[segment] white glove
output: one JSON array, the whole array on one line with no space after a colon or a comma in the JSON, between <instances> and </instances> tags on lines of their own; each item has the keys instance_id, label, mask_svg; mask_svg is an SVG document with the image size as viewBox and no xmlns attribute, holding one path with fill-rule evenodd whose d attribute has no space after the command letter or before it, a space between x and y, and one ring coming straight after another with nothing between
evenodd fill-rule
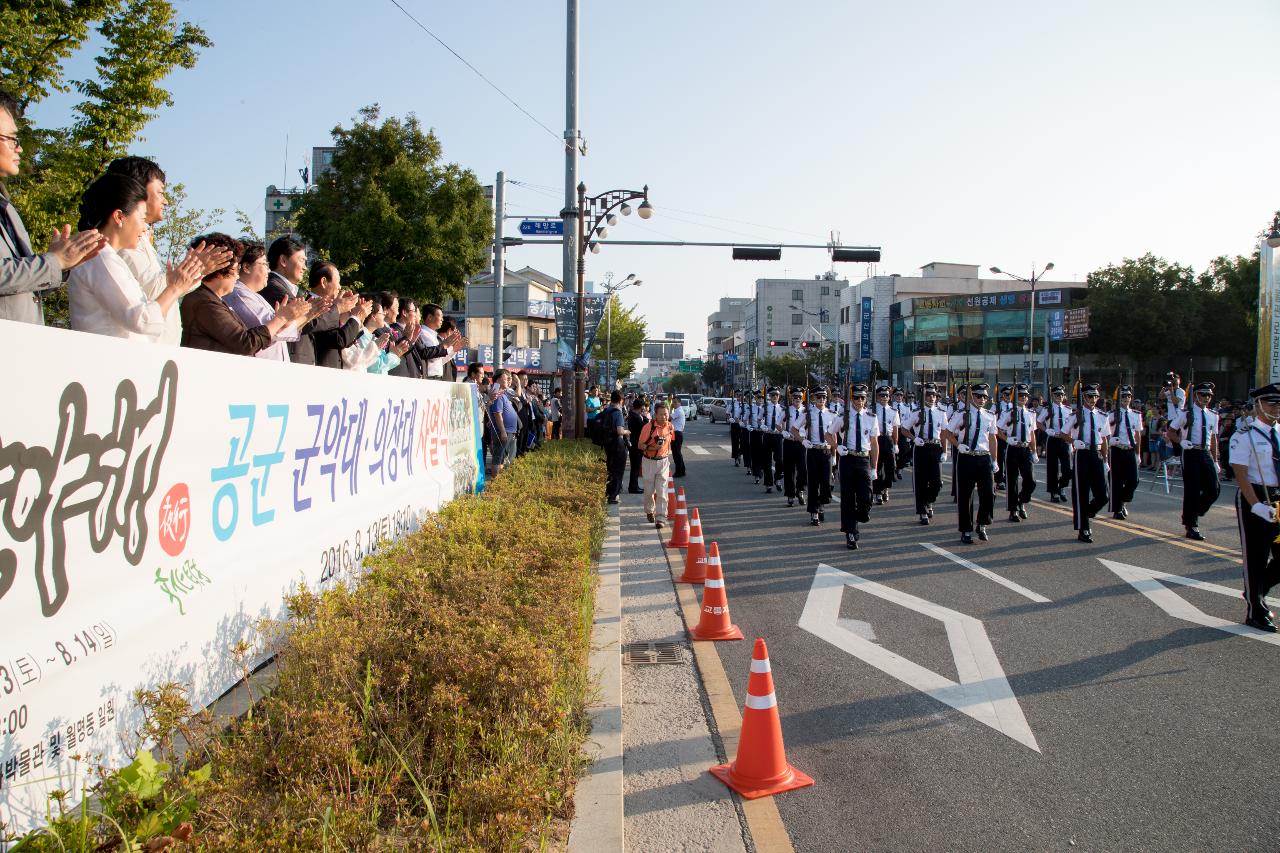
<instances>
[{"instance_id":1,"label":"white glove","mask_svg":"<svg viewBox=\"0 0 1280 853\"><path fill-rule=\"evenodd\" d=\"M1265 521L1273 524L1276 520L1276 514L1274 509L1270 504L1259 502L1252 505L1251 510L1254 514Z\"/></svg>"},{"instance_id":2,"label":"white glove","mask_svg":"<svg viewBox=\"0 0 1280 853\"><path fill-rule=\"evenodd\" d=\"M970 447L966 444L959 444L957 449L961 453L966 453L966 454L970 452Z\"/></svg>"},{"instance_id":3,"label":"white glove","mask_svg":"<svg viewBox=\"0 0 1280 853\"><path fill-rule=\"evenodd\" d=\"M849 452L846 446L842 444L842 445L837 446L837 452L841 457L845 456Z\"/></svg>"},{"instance_id":4,"label":"white glove","mask_svg":"<svg viewBox=\"0 0 1280 853\"><path fill-rule=\"evenodd\" d=\"M802 442L803 447L807 449L812 449L814 446L812 442L805 438Z\"/></svg>"},{"instance_id":5,"label":"white glove","mask_svg":"<svg viewBox=\"0 0 1280 853\"><path fill-rule=\"evenodd\" d=\"M736 418L730 417L727 421L731 424L736 424L737 422Z\"/></svg>"},{"instance_id":6,"label":"white glove","mask_svg":"<svg viewBox=\"0 0 1280 853\"><path fill-rule=\"evenodd\" d=\"M1078 450L1082 450L1086 448L1086 443L1082 440L1075 440L1073 443L1073 447Z\"/></svg>"},{"instance_id":7,"label":"white glove","mask_svg":"<svg viewBox=\"0 0 1280 853\"><path fill-rule=\"evenodd\" d=\"M1033 453L1032 460L1033 464L1037 464L1040 460L1040 457L1038 453Z\"/></svg>"},{"instance_id":8,"label":"white glove","mask_svg":"<svg viewBox=\"0 0 1280 853\"><path fill-rule=\"evenodd\" d=\"M914 443L916 447L924 446L925 443L923 439L919 437L914 439Z\"/></svg>"}]
</instances>

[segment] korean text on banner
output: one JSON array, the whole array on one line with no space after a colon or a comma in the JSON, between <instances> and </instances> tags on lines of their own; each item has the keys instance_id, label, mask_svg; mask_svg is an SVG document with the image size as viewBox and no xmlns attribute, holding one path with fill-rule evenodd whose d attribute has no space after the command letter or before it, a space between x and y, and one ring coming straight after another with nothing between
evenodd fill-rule
<instances>
[{"instance_id":1,"label":"korean text on banner","mask_svg":"<svg viewBox=\"0 0 1280 853\"><path fill-rule=\"evenodd\" d=\"M253 643L256 620L281 615L283 595L300 585L318 589L355 578L362 559L385 541L416 529L422 517L456 496L482 487L475 385L419 381L136 343L99 336L9 322L0 349L10 367L0 419L0 818L19 833L43 821L51 789L79 792L92 764L70 759L75 754L103 756L108 764L126 763L120 737L138 729L139 715L132 692L172 680L188 686L195 706L209 704L240 678L233 649L242 639ZM76 359L32 360L29 353L65 351L72 344Z\"/></svg>"}]
</instances>

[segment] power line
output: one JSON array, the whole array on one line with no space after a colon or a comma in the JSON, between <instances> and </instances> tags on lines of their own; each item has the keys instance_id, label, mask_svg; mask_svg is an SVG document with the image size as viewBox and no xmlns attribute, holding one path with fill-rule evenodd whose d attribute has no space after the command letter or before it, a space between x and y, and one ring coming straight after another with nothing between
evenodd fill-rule
<instances>
[{"instance_id":1,"label":"power line","mask_svg":"<svg viewBox=\"0 0 1280 853\"><path fill-rule=\"evenodd\" d=\"M415 17L397 0L389 1L424 32L437 42L510 103L564 146L569 144L561 136L534 116L526 109L501 89L473 65L469 62Z\"/></svg>"}]
</instances>

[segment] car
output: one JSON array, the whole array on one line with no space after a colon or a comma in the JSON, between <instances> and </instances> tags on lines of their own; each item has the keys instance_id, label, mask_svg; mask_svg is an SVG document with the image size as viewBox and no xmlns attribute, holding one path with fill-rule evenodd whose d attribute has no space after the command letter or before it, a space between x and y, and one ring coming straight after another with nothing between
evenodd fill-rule
<instances>
[{"instance_id":1,"label":"car","mask_svg":"<svg viewBox=\"0 0 1280 853\"><path fill-rule=\"evenodd\" d=\"M708 418L713 424L719 421L727 423L729 418L728 409L728 398L708 397L703 399L702 403L704 404Z\"/></svg>"},{"instance_id":2,"label":"car","mask_svg":"<svg viewBox=\"0 0 1280 853\"><path fill-rule=\"evenodd\" d=\"M698 416L698 411L691 398L690 395L676 395L676 399L680 406L685 410L687 420L697 420Z\"/></svg>"}]
</instances>

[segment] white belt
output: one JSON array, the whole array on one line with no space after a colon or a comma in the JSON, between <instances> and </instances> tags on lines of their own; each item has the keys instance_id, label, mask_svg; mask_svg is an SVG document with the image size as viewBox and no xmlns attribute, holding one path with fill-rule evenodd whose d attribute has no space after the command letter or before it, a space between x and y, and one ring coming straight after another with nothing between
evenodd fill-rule
<instances>
[{"instance_id":1,"label":"white belt","mask_svg":"<svg viewBox=\"0 0 1280 853\"><path fill-rule=\"evenodd\" d=\"M1112 442L1110 446L1126 449L1133 449L1133 446L1128 444L1122 444L1118 442Z\"/></svg>"},{"instance_id":2,"label":"white belt","mask_svg":"<svg viewBox=\"0 0 1280 853\"><path fill-rule=\"evenodd\" d=\"M1011 441L1006 443L1010 447L1022 448L1026 448L1030 446L1028 442L1013 442Z\"/></svg>"},{"instance_id":3,"label":"white belt","mask_svg":"<svg viewBox=\"0 0 1280 853\"><path fill-rule=\"evenodd\" d=\"M940 446L941 442L937 440L922 439L924 446Z\"/></svg>"},{"instance_id":4,"label":"white belt","mask_svg":"<svg viewBox=\"0 0 1280 853\"><path fill-rule=\"evenodd\" d=\"M990 454L989 450L972 450L970 451L964 452L963 451L964 455L975 456L989 456Z\"/></svg>"}]
</instances>

